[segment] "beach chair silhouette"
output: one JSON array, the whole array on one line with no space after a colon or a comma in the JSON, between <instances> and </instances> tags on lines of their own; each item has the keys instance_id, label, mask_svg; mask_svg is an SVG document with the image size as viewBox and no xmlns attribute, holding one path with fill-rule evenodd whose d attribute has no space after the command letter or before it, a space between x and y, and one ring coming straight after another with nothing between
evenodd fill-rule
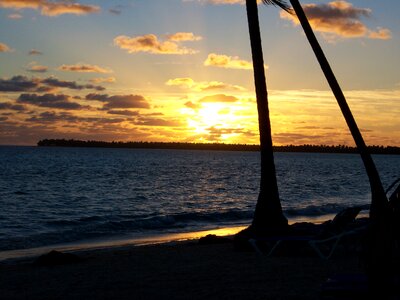
<instances>
[{"instance_id":1,"label":"beach chair silhouette","mask_svg":"<svg viewBox=\"0 0 400 300\"><path fill-rule=\"evenodd\" d=\"M364 273L336 273L338 274L331 275L321 287L320 296L321 299L371 299L374 295L371 296L371 291L368 285L368 276ZM395 224L394 222L395 230L395 235L393 236L394 248L398 253L399 247L399 232L400 226L399 222L400 212L400 185L398 185L391 195L388 197L390 206L394 216ZM391 274L388 278L388 291L386 291L386 295L391 299L400 299L400 291L398 288L400 285L400 278L399 274ZM388 194L400 181L400 177L390 185L385 194Z\"/></svg>"},{"instance_id":2,"label":"beach chair silhouette","mask_svg":"<svg viewBox=\"0 0 400 300\"><path fill-rule=\"evenodd\" d=\"M327 281L322 285L319 295L321 300L323 299L330 300L336 299L337 300L341 299L343 300L348 299L354 300L358 299L362 300L369 299L380 299L371 296L369 287L368 286L368 278L366 274L360 273L338 273L329 277ZM391 276L389 279L389 289L386 293L391 300L396 300L400 299L400 290L397 288L400 284L400 276Z\"/></svg>"},{"instance_id":3,"label":"beach chair silhouette","mask_svg":"<svg viewBox=\"0 0 400 300\"><path fill-rule=\"evenodd\" d=\"M278 236L258 237L249 239L249 243L257 253L264 255L261 245L269 244L270 246L266 254L268 256L273 255L282 244L287 242L294 243L302 243L308 245L320 258L329 259L334 253L337 247L344 237L355 235L359 235L362 231L366 229L366 226L353 227L355 219L363 207L359 206L357 207L349 207L339 212L332 221L328 221L323 228L323 230L317 234L313 235L300 235Z\"/></svg>"}]
</instances>

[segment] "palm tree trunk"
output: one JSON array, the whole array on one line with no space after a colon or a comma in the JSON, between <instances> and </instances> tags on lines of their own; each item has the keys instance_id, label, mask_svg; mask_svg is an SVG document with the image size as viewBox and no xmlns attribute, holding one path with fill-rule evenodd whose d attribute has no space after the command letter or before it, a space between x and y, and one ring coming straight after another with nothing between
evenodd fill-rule
<instances>
[{"instance_id":1,"label":"palm tree trunk","mask_svg":"<svg viewBox=\"0 0 400 300\"><path fill-rule=\"evenodd\" d=\"M282 211L279 195L274 161L268 103L268 97L265 74L258 15L257 0L246 0L246 6L252 54L254 73L255 89L256 93L258 114L260 139L261 165L261 169L260 190L253 220L252 226L257 232L266 233L274 233L286 230L288 223Z\"/></svg>"},{"instance_id":2,"label":"palm tree trunk","mask_svg":"<svg viewBox=\"0 0 400 300\"><path fill-rule=\"evenodd\" d=\"M314 34L306 16L298 0L290 0L294 10L296 13L311 46L317 58L321 68L334 94L349 128L353 137L365 167L369 179L371 190L371 201L370 212L371 230L369 236L369 253L367 259L367 266L370 277L374 281L372 284L377 286L380 290L382 282L380 282L385 276L384 268L388 266L391 252L391 226L390 221L391 215L386 195L379 176L378 172L366 145L341 89L329 64Z\"/></svg>"}]
</instances>

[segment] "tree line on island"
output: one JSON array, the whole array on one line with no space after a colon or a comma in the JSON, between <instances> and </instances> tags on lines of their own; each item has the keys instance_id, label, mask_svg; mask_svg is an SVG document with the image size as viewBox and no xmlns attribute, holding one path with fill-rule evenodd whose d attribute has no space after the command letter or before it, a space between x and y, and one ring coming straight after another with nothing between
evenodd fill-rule
<instances>
[{"instance_id":1,"label":"tree line on island","mask_svg":"<svg viewBox=\"0 0 400 300\"><path fill-rule=\"evenodd\" d=\"M260 146L251 144L236 144L214 143L196 143L174 142L158 142L136 141L123 142L121 141L111 141L113 142L89 140L88 141L71 139L43 139L38 142L37 145L43 147L87 147L110 148L128 148L151 149L202 150L229 151L260 151ZM357 148L344 145L317 145L306 144L302 145L295 145L273 146L274 152L298 152L321 153L357 153ZM400 154L400 147L392 146L375 146L368 146L370 153L377 154Z\"/></svg>"}]
</instances>

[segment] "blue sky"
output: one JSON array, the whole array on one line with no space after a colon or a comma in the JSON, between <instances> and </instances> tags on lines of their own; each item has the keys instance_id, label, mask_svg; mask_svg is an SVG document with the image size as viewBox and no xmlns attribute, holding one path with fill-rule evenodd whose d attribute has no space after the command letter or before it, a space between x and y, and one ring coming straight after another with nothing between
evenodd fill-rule
<instances>
[{"instance_id":1,"label":"blue sky","mask_svg":"<svg viewBox=\"0 0 400 300\"><path fill-rule=\"evenodd\" d=\"M0 0L0 144L34 144L40 138L62 138L123 140L258 143L258 136L250 51L245 6L234 0L158 0L102 1ZM333 68L368 144L400 145L400 122L397 117L400 111L400 67L399 2L390 0L376 1L302 1L319 40ZM274 144L353 144L339 110L302 31L298 25L275 7L260 5L259 10L270 103ZM43 88L22 89L21 85L31 82ZM19 84L19 90L9 88L10 84Z\"/></svg>"}]
</instances>

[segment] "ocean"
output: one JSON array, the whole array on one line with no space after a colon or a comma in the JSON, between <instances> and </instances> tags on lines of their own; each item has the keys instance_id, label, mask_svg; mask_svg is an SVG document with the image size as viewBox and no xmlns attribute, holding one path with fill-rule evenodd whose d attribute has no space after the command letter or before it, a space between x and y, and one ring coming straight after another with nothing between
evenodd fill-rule
<instances>
[{"instance_id":1,"label":"ocean","mask_svg":"<svg viewBox=\"0 0 400 300\"><path fill-rule=\"evenodd\" d=\"M140 238L166 234L175 234L228 227L246 226L251 222L259 188L259 152L180 150L34 147L1 146L0 151L0 254L9 251L72 243L87 243L91 241ZM274 153L282 207L290 222L302 221L325 220L348 206L363 205L367 214L370 201L369 183L359 155L352 154L283 153ZM374 155L374 159L385 188L399 177L400 155Z\"/></svg>"}]
</instances>

